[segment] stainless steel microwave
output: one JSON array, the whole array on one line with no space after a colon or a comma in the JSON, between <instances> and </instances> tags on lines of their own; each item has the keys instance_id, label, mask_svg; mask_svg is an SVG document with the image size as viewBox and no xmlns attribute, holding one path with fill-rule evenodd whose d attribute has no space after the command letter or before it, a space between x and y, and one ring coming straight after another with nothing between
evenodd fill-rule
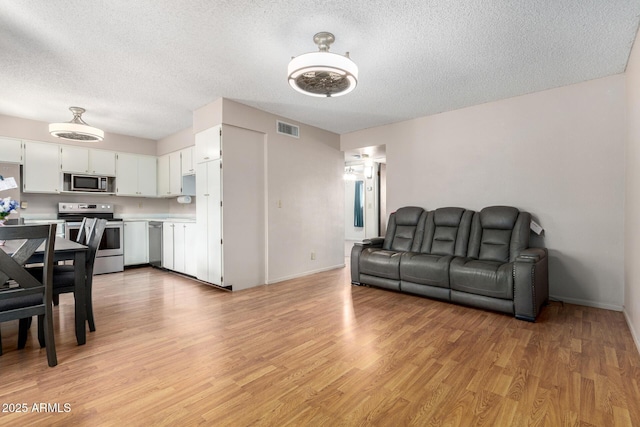
<instances>
[{"instance_id":1,"label":"stainless steel microwave","mask_svg":"<svg viewBox=\"0 0 640 427\"><path fill-rule=\"evenodd\" d=\"M101 176L85 175L71 175L71 191L103 192L108 192L108 177Z\"/></svg>"}]
</instances>

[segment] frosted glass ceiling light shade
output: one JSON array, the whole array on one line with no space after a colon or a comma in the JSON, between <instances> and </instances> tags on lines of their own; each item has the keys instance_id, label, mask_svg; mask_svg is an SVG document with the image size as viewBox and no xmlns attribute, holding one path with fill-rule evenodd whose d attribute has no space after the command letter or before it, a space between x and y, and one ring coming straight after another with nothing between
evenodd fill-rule
<instances>
[{"instance_id":1,"label":"frosted glass ceiling light shade","mask_svg":"<svg viewBox=\"0 0 640 427\"><path fill-rule=\"evenodd\" d=\"M318 97L333 97L345 95L354 90L358 81L358 67L349 57L348 51L344 56L328 52L331 44L335 41L334 35L327 32L319 32L314 37L314 42L319 46L319 52L308 53L292 58L288 67L288 80L291 87L297 91L306 95Z\"/></svg>"},{"instance_id":2,"label":"frosted glass ceiling light shade","mask_svg":"<svg viewBox=\"0 0 640 427\"><path fill-rule=\"evenodd\" d=\"M345 168L345 172L343 176L344 180L349 181L355 181L356 179L356 175L354 170L352 169L354 168L348 167L350 168Z\"/></svg>"},{"instance_id":3,"label":"frosted glass ceiling light shade","mask_svg":"<svg viewBox=\"0 0 640 427\"><path fill-rule=\"evenodd\" d=\"M63 139L75 141L92 142L102 141L104 138L104 132L97 128L89 126L80 118L85 111L85 109L78 107L70 107L69 110L73 113L74 117L71 121L63 123L53 123L49 125L49 131L51 135Z\"/></svg>"}]
</instances>

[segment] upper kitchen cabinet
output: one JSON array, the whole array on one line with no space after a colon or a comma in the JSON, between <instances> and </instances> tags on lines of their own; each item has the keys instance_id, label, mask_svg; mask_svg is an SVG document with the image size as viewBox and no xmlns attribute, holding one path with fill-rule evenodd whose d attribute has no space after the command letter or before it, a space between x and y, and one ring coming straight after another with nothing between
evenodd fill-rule
<instances>
[{"instance_id":1,"label":"upper kitchen cabinet","mask_svg":"<svg viewBox=\"0 0 640 427\"><path fill-rule=\"evenodd\" d=\"M195 147L191 146L193 147L188 147L180 151L181 163L181 175L191 175L195 174L195 168L194 155Z\"/></svg>"},{"instance_id":2,"label":"upper kitchen cabinet","mask_svg":"<svg viewBox=\"0 0 640 427\"><path fill-rule=\"evenodd\" d=\"M61 188L61 179L59 155L59 145L55 144L26 141L24 145L23 192L40 193L59 193Z\"/></svg>"},{"instance_id":3,"label":"upper kitchen cabinet","mask_svg":"<svg viewBox=\"0 0 640 427\"><path fill-rule=\"evenodd\" d=\"M108 176L116 176L116 153L114 152L104 150L90 149L89 153L90 169L92 174Z\"/></svg>"},{"instance_id":4,"label":"upper kitchen cabinet","mask_svg":"<svg viewBox=\"0 0 640 427\"><path fill-rule=\"evenodd\" d=\"M127 153L117 153L116 158L116 194L123 196L140 196L153 197L157 196L156 172L157 168L157 161L155 156L150 156Z\"/></svg>"},{"instance_id":5,"label":"upper kitchen cabinet","mask_svg":"<svg viewBox=\"0 0 640 427\"><path fill-rule=\"evenodd\" d=\"M21 140L3 137L0 137L0 162L5 163L16 163L21 164L23 161L23 150L22 152L23 145Z\"/></svg>"},{"instance_id":6,"label":"upper kitchen cabinet","mask_svg":"<svg viewBox=\"0 0 640 427\"><path fill-rule=\"evenodd\" d=\"M90 149L85 147L62 145L60 148L61 163L63 172L76 173L83 173L95 175L112 176L116 176L116 153L110 151L94 149Z\"/></svg>"},{"instance_id":7,"label":"upper kitchen cabinet","mask_svg":"<svg viewBox=\"0 0 640 427\"><path fill-rule=\"evenodd\" d=\"M222 126L218 125L196 134L195 139L196 143L195 148L195 163L197 164L217 159L221 157Z\"/></svg>"},{"instance_id":8,"label":"upper kitchen cabinet","mask_svg":"<svg viewBox=\"0 0 640 427\"><path fill-rule=\"evenodd\" d=\"M182 184L181 161L181 152L179 151L158 157L158 195L161 197L177 196L182 194Z\"/></svg>"}]
</instances>

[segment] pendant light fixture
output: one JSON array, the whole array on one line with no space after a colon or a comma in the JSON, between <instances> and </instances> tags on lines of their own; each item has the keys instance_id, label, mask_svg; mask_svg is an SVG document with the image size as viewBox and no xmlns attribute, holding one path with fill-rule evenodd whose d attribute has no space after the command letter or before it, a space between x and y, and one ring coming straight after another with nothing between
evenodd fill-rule
<instances>
[{"instance_id":1,"label":"pendant light fixture","mask_svg":"<svg viewBox=\"0 0 640 427\"><path fill-rule=\"evenodd\" d=\"M354 90L358 81L358 67L349 57L348 51L344 56L328 52L331 44L335 41L334 35L328 32L318 32L313 39L320 51L308 53L292 58L288 67L288 80L291 87L297 91L306 95L318 97L334 97L347 94Z\"/></svg>"},{"instance_id":2,"label":"pendant light fixture","mask_svg":"<svg viewBox=\"0 0 640 427\"><path fill-rule=\"evenodd\" d=\"M83 121L81 116L85 111L85 109L78 107L70 107L69 110L73 113L73 117L71 121L63 123L53 123L49 125L49 131L51 135L63 139L75 141L92 142L102 141L104 138L104 132L98 128L92 127Z\"/></svg>"}]
</instances>

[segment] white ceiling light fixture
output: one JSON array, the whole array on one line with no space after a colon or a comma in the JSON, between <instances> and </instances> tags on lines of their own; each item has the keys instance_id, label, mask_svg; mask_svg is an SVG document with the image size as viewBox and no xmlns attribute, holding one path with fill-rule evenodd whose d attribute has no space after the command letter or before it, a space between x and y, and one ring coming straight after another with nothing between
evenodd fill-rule
<instances>
[{"instance_id":1,"label":"white ceiling light fixture","mask_svg":"<svg viewBox=\"0 0 640 427\"><path fill-rule=\"evenodd\" d=\"M331 44L335 41L334 35L328 32L320 32L314 35L314 42L318 45L319 51L308 53L292 58L288 67L288 80L291 87L297 91L306 95L318 97L333 97L345 95L353 91L357 85L358 79L358 67L349 57L348 51L344 56L328 52Z\"/></svg>"},{"instance_id":2,"label":"white ceiling light fixture","mask_svg":"<svg viewBox=\"0 0 640 427\"><path fill-rule=\"evenodd\" d=\"M347 167L349 168L345 168L345 172L343 176L343 179L347 181L355 181L356 179L356 175L354 169L351 167Z\"/></svg>"},{"instance_id":3,"label":"white ceiling light fixture","mask_svg":"<svg viewBox=\"0 0 640 427\"><path fill-rule=\"evenodd\" d=\"M51 135L63 139L75 141L92 142L102 141L104 138L104 132L98 128L92 127L83 121L81 116L85 111L85 109L78 107L70 107L69 109L73 114L73 118L71 121L63 123L53 123L49 125L49 131Z\"/></svg>"}]
</instances>

